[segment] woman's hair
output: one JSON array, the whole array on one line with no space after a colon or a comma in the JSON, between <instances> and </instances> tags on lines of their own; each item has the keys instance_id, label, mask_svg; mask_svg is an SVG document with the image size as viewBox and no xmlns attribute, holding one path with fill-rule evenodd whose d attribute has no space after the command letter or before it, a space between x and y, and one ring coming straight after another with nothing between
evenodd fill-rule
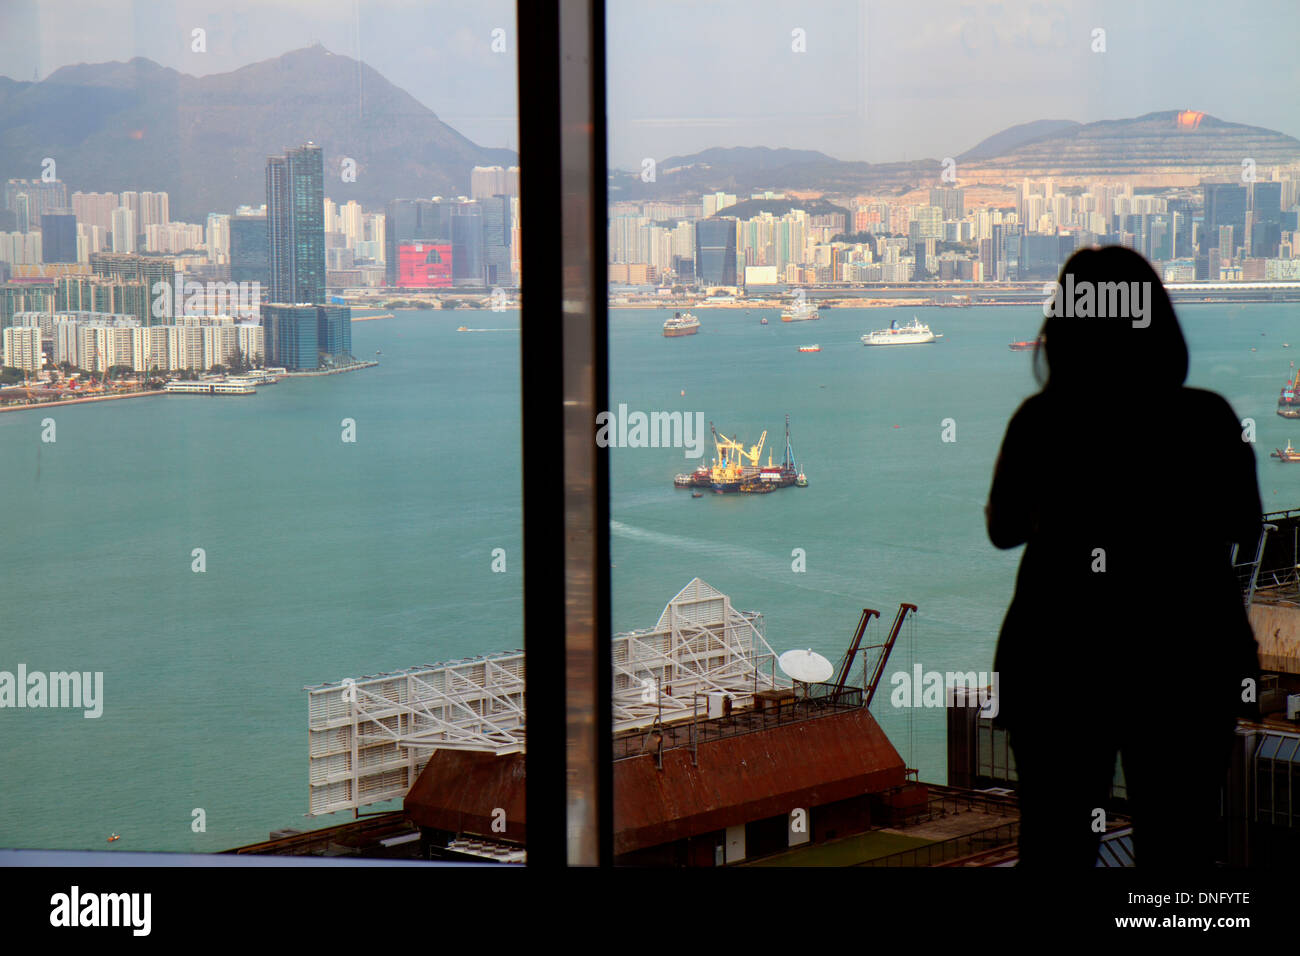
<instances>
[{"instance_id":1,"label":"woman's hair","mask_svg":"<svg viewBox=\"0 0 1300 956\"><path fill-rule=\"evenodd\" d=\"M1056 296L1045 308L1047 316L1040 333L1042 344L1034 356L1034 375L1044 390L1090 388L1098 392L1179 388L1186 380L1189 359L1186 343L1168 295L1155 271L1141 255L1121 245L1077 250L1062 267Z\"/></svg>"}]
</instances>

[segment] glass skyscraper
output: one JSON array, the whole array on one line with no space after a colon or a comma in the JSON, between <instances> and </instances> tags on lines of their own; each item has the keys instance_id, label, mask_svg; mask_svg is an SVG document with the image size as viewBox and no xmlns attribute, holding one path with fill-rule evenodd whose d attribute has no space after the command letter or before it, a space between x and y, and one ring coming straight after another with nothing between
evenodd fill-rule
<instances>
[{"instance_id":1,"label":"glass skyscraper","mask_svg":"<svg viewBox=\"0 0 1300 956\"><path fill-rule=\"evenodd\" d=\"M269 264L269 301L277 303L323 303L325 299L325 249L324 228L323 157L320 147L309 143L299 148L287 150L285 156L268 158L266 170L267 218L267 241Z\"/></svg>"},{"instance_id":2,"label":"glass skyscraper","mask_svg":"<svg viewBox=\"0 0 1300 956\"><path fill-rule=\"evenodd\" d=\"M703 285L735 286L737 281L736 219L731 218L701 220L696 225L696 254L695 259L698 282Z\"/></svg>"},{"instance_id":3,"label":"glass skyscraper","mask_svg":"<svg viewBox=\"0 0 1300 956\"><path fill-rule=\"evenodd\" d=\"M229 220L230 276L232 281L259 282L264 288L268 287L268 234L267 217L259 215L232 215Z\"/></svg>"},{"instance_id":4,"label":"glass skyscraper","mask_svg":"<svg viewBox=\"0 0 1300 956\"><path fill-rule=\"evenodd\" d=\"M450 206L440 201L417 199L398 199L388 202L384 225L385 229L386 285L398 286L400 244L407 242L451 241Z\"/></svg>"}]
</instances>

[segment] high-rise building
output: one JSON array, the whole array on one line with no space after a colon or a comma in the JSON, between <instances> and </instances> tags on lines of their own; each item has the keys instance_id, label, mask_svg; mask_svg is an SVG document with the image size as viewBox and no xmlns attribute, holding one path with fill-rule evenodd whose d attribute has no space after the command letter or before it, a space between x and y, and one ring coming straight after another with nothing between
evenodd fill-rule
<instances>
[{"instance_id":1,"label":"high-rise building","mask_svg":"<svg viewBox=\"0 0 1300 956\"><path fill-rule=\"evenodd\" d=\"M208 213L205 235L205 245L207 250L209 263L216 264L228 264L230 243L229 234L231 217L226 214Z\"/></svg>"},{"instance_id":2,"label":"high-rise building","mask_svg":"<svg viewBox=\"0 0 1300 956\"><path fill-rule=\"evenodd\" d=\"M511 269L511 213L512 197L502 194L483 199L484 281L490 287L512 285L516 284Z\"/></svg>"},{"instance_id":3,"label":"high-rise building","mask_svg":"<svg viewBox=\"0 0 1300 956\"><path fill-rule=\"evenodd\" d=\"M1251 184L1251 207L1250 254L1255 257L1271 257L1276 256L1280 242L1283 223L1282 198L1282 181L1260 181Z\"/></svg>"},{"instance_id":4,"label":"high-rise building","mask_svg":"<svg viewBox=\"0 0 1300 956\"><path fill-rule=\"evenodd\" d=\"M44 263L74 263L78 261L77 250L77 222L75 214L70 210L57 210L41 214L40 222L42 239L42 257Z\"/></svg>"},{"instance_id":5,"label":"high-rise building","mask_svg":"<svg viewBox=\"0 0 1300 956\"><path fill-rule=\"evenodd\" d=\"M270 304L262 306L260 316L265 353L269 364L292 370L313 370L335 357L351 358L351 316L349 307L332 305Z\"/></svg>"},{"instance_id":6,"label":"high-rise building","mask_svg":"<svg viewBox=\"0 0 1300 956\"><path fill-rule=\"evenodd\" d=\"M729 217L706 219L696 223L696 239L695 260L698 283L704 285L736 286L737 282L737 247L736 243L737 219Z\"/></svg>"},{"instance_id":7,"label":"high-rise building","mask_svg":"<svg viewBox=\"0 0 1300 956\"><path fill-rule=\"evenodd\" d=\"M4 197L6 209L14 212L16 216L16 231L28 233L39 226L40 216L48 212L70 208L66 184L58 180L39 180L11 179L6 183Z\"/></svg>"},{"instance_id":8,"label":"high-rise building","mask_svg":"<svg viewBox=\"0 0 1300 956\"><path fill-rule=\"evenodd\" d=\"M175 267L171 258L163 256L147 256L111 253L95 253L90 255L90 264L93 275L123 280L135 290L129 297L129 307L119 306L110 310L136 315L143 326L165 324L170 317L175 314L170 295L162 295L162 316L154 317L152 306L156 288L160 282L170 289L174 287Z\"/></svg>"},{"instance_id":9,"label":"high-rise building","mask_svg":"<svg viewBox=\"0 0 1300 956\"><path fill-rule=\"evenodd\" d=\"M1235 259L1234 227L1230 225L1220 225L1218 229L1219 238L1218 245L1219 258L1223 264Z\"/></svg>"},{"instance_id":10,"label":"high-rise building","mask_svg":"<svg viewBox=\"0 0 1300 956\"><path fill-rule=\"evenodd\" d=\"M399 246L404 243L447 242L451 241L450 205L440 201L419 199L398 199L389 202L383 222L386 285L397 286L399 277Z\"/></svg>"},{"instance_id":11,"label":"high-rise building","mask_svg":"<svg viewBox=\"0 0 1300 956\"><path fill-rule=\"evenodd\" d=\"M453 285L483 286L485 282L484 244L485 235L483 207L479 202L472 201L451 204L451 228Z\"/></svg>"},{"instance_id":12,"label":"high-rise building","mask_svg":"<svg viewBox=\"0 0 1300 956\"><path fill-rule=\"evenodd\" d=\"M309 143L299 148L287 150L284 156L268 158L266 168L268 266L269 270L269 301L279 303L322 303L325 298L325 242L322 150L319 146Z\"/></svg>"},{"instance_id":13,"label":"high-rise building","mask_svg":"<svg viewBox=\"0 0 1300 956\"><path fill-rule=\"evenodd\" d=\"M71 202L72 208L80 225L98 227L106 233L112 230L112 214L121 204L119 197L116 193L85 193L79 191L72 193Z\"/></svg>"},{"instance_id":14,"label":"high-rise building","mask_svg":"<svg viewBox=\"0 0 1300 956\"><path fill-rule=\"evenodd\" d=\"M451 242L401 242L398 247L398 267L397 286L403 288L450 288L453 283L453 257Z\"/></svg>"},{"instance_id":15,"label":"high-rise building","mask_svg":"<svg viewBox=\"0 0 1300 956\"><path fill-rule=\"evenodd\" d=\"M166 225L170 223L169 212L169 195L165 192L157 192L143 191L139 193L137 222L141 231L149 225Z\"/></svg>"},{"instance_id":16,"label":"high-rise building","mask_svg":"<svg viewBox=\"0 0 1300 956\"><path fill-rule=\"evenodd\" d=\"M1204 227L1210 243L1220 245L1220 227L1227 226L1232 228L1234 237L1241 237L1245 231L1247 204L1247 189L1245 185L1233 183L1203 183L1202 187L1204 203Z\"/></svg>"},{"instance_id":17,"label":"high-rise building","mask_svg":"<svg viewBox=\"0 0 1300 956\"><path fill-rule=\"evenodd\" d=\"M28 326L4 328L0 336L3 354L2 364L8 367L30 372L38 372L42 366L41 328Z\"/></svg>"},{"instance_id":18,"label":"high-rise building","mask_svg":"<svg viewBox=\"0 0 1300 956\"><path fill-rule=\"evenodd\" d=\"M940 208L942 212L942 217L944 221L961 219L965 216L964 191L961 187L953 186L930 188L929 195L930 206Z\"/></svg>"},{"instance_id":19,"label":"high-rise building","mask_svg":"<svg viewBox=\"0 0 1300 956\"><path fill-rule=\"evenodd\" d=\"M269 291L269 255L267 217L263 215L234 215L229 220L229 248L230 280L237 282L256 282Z\"/></svg>"},{"instance_id":20,"label":"high-rise building","mask_svg":"<svg viewBox=\"0 0 1300 956\"><path fill-rule=\"evenodd\" d=\"M474 166L471 172L471 190L470 195L472 199L485 199L498 195L519 196L519 169L515 166L505 168L499 166Z\"/></svg>"},{"instance_id":21,"label":"high-rise building","mask_svg":"<svg viewBox=\"0 0 1300 956\"><path fill-rule=\"evenodd\" d=\"M114 253L130 254L136 252L137 246L137 235L136 212L124 204L114 211L111 218L112 246Z\"/></svg>"}]
</instances>

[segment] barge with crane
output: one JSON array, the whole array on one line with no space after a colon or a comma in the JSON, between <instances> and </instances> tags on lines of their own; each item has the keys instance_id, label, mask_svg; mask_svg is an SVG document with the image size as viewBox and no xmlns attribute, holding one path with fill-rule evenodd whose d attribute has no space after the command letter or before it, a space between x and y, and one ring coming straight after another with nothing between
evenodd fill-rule
<instances>
[{"instance_id":1,"label":"barge with crane","mask_svg":"<svg viewBox=\"0 0 1300 956\"><path fill-rule=\"evenodd\" d=\"M789 417L787 414L784 457L781 463L773 462L770 448L767 464L759 463L768 432L762 433L758 442L747 449L738 438L731 438L722 434L709 422L717 454L710 465L702 465L693 472L675 475L674 483L677 488L707 488L719 494L735 493L750 494L768 493L788 486L807 487L807 479L795 459L789 434Z\"/></svg>"}]
</instances>

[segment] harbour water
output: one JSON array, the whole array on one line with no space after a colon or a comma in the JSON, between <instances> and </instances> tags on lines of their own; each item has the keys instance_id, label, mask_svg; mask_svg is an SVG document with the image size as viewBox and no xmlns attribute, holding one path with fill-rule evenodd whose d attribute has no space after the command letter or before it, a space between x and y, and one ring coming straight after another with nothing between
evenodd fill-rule
<instances>
[{"instance_id":1,"label":"harbour water","mask_svg":"<svg viewBox=\"0 0 1300 956\"><path fill-rule=\"evenodd\" d=\"M404 312L352 328L358 356L382 352L379 366L343 375L286 381L239 400L184 395L54 409L56 442L42 442L42 411L0 415L0 669L103 671L104 715L86 720L80 710L0 710L0 847L103 848L109 832L121 833L114 850L217 851L264 838L271 829L335 824L342 818L306 819L306 685L521 646L521 598L518 313ZM774 460L782 458L784 415L810 485L759 496L692 496L673 487L672 476L700 464L676 448L614 448L612 546L615 630L651 625L671 595L697 575L764 617L775 650L808 647L837 660L864 606L882 611L869 632L881 637L901 600L920 606L887 670L987 671L1020 552L996 552L984 537L982 505L1007 417L1034 387L1030 355L1006 347L1037 332L1042 312L1025 308L825 310L816 323L782 324L777 309L699 309L700 335L664 339L662 310L611 310L611 404L632 410L697 412L751 445L765 428ZM1199 305L1179 309L1192 354L1190 383L1217 390L1258 425L1257 459L1266 509L1300 504L1300 472L1266 457L1300 429L1274 414L1277 393L1300 342L1286 305ZM885 685L872 708L921 779L944 780L943 711L891 708ZM945 337L935 345L867 349L858 337L914 314ZM1134 427L1149 430L1152 454L1160 454L1160 418L1135 408ZM1170 462L1170 481L1187 480L1195 455ZM940 441L944 419L954 420L956 442ZM496 548L505 550L506 573L491 570ZM356 443L341 440L347 418L356 421ZM206 571L195 573L193 549L204 548ZM194 832L196 808L204 809L205 831ZM457 334L461 324L492 330Z\"/></svg>"}]
</instances>

